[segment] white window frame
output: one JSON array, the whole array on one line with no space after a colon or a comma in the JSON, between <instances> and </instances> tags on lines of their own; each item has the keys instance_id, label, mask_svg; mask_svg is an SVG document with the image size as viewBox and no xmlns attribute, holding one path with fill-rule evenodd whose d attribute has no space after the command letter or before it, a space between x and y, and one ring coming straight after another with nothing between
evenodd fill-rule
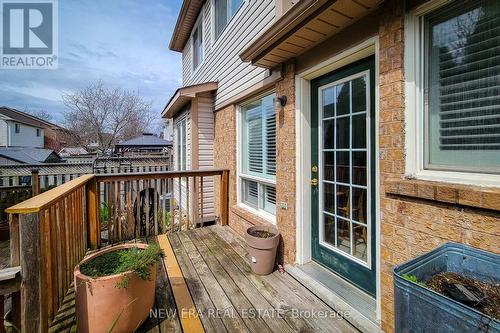
<instances>
[{"instance_id":1,"label":"white window frame","mask_svg":"<svg viewBox=\"0 0 500 333\"><path fill-rule=\"evenodd\" d=\"M425 3L411 11L405 16L405 44L404 57L405 79L405 144L406 158L405 173L407 177L425 180L488 186L500 186L500 174L493 174L425 169L425 109L425 98L424 93L425 81L424 76L425 72L424 59L425 32L423 30L423 20L424 16L452 2L451 0L434 0Z\"/></svg>"},{"instance_id":2,"label":"white window frame","mask_svg":"<svg viewBox=\"0 0 500 333\"><path fill-rule=\"evenodd\" d=\"M243 0L241 4L237 10L235 12L233 16L229 15L230 11L228 6L227 22L224 28L220 34L221 35L217 36L216 31L216 10L215 1L217 0L211 0L211 22L212 20L211 29L212 34L211 43L213 45L218 44L218 42L222 39L221 37L225 34L232 22L236 20L235 18L238 17L242 7L246 4L247 0ZM229 0L225 0L229 2L231 1Z\"/></svg>"},{"instance_id":3,"label":"white window frame","mask_svg":"<svg viewBox=\"0 0 500 333\"><path fill-rule=\"evenodd\" d=\"M244 149L242 148L243 140L242 132L243 128L244 111L243 108L244 106L271 94L275 94L274 89L261 94L253 98L248 100L241 104L236 106L237 118L236 126L237 136L237 143L236 147L237 151L237 206L241 207L264 219L270 223L276 225L276 216L260 208L256 208L246 204L243 200L243 180L251 180L257 182L259 187L259 193L263 187L262 185L270 185L276 187L276 178L272 179L247 174L242 171L244 154ZM278 202L276 202L276 215L279 208L278 206ZM259 194L258 200L262 199Z\"/></svg>"},{"instance_id":4,"label":"white window frame","mask_svg":"<svg viewBox=\"0 0 500 333\"><path fill-rule=\"evenodd\" d=\"M205 40L203 24L203 10L202 10L199 15L193 29L191 31L191 54L192 62L193 74L196 74L201 67L205 60ZM202 36L201 45L201 61L197 65L195 64L194 51L195 47L194 40L194 33L197 29L201 29L201 38Z\"/></svg>"}]
</instances>

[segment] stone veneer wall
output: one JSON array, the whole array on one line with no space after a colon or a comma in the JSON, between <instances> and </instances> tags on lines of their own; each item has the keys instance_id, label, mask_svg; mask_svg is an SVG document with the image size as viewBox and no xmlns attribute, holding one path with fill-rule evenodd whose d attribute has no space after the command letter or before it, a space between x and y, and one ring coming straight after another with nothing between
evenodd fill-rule
<instances>
[{"instance_id":1,"label":"stone veneer wall","mask_svg":"<svg viewBox=\"0 0 500 333\"><path fill-rule=\"evenodd\" d=\"M487 189L477 190L477 187L457 186L440 182L431 182L415 181L404 179L405 154L404 149L404 71L403 67L404 37L404 1L391 0L383 4L382 12L385 13L379 27L380 48L379 107L379 134L381 193L380 203L381 209L381 267L382 329L387 332L394 332L393 283L392 268L397 264L407 261L448 241L464 243L486 250L500 253L498 242L500 234L500 191Z\"/></svg>"},{"instance_id":2,"label":"stone veneer wall","mask_svg":"<svg viewBox=\"0 0 500 333\"><path fill-rule=\"evenodd\" d=\"M293 64L284 65L284 78L275 85L277 96L286 95L288 100L286 106L277 113L277 161L276 176L277 226L282 236L282 241L280 245L280 254L284 255L279 259L280 263L291 263L295 261L295 132L294 75ZM236 147L236 119L236 106L233 105L215 112L214 168L230 168L229 201L229 226L243 236L247 227L258 224L268 224L269 222L243 208L237 206L236 165L237 154ZM216 179L215 186L215 194L219 189L219 183ZM216 195L216 209L219 210L218 196ZM280 208L281 203L286 203L286 207Z\"/></svg>"}]
</instances>

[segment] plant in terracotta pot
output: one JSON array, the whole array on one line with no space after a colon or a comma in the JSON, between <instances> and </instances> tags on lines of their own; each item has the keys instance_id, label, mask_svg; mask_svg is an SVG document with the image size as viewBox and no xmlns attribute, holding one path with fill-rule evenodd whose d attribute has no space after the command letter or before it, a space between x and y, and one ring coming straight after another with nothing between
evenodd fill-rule
<instances>
[{"instance_id":1,"label":"plant in terracotta pot","mask_svg":"<svg viewBox=\"0 0 500 333\"><path fill-rule=\"evenodd\" d=\"M159 257L164 254L157 244L149 245L142 243L128 243L114 246L100 250L89 255L75 268L74 277L76 292L76 308L78 332L83 333L134 332L148 316L153 305L155 296L156 264Z\"/></svg>"},{"instance_id":2,"label":"plant in terracotta pot","mask_svg":"<svg viewBox=\"0 0 500 333\"><path fill-rule=\"evenodd\" d=\"M274 268L276 257L277 247L279 243L279 232L274 226L253 226L248 228L245 235L249 256L250 265L254 273L261 275L266 275L271 273Z\"/></svg>"}]
</instances>

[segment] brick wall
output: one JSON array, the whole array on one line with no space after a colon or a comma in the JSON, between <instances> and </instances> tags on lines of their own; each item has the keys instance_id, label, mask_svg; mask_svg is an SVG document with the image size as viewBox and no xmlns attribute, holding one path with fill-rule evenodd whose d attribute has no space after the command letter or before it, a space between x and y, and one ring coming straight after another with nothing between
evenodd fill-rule
<instances>
[{"instance_id":1,"label":"brick wall","mask_svg":"<svg viewBox=\"0 0 500 333\"><path fill-rule=\"evenodd\" d=\"M500 215L486 206L471 202L481 190L471 187L457 186L440 182L434 183L404 180L405 155L404 150L404 78L403 63L404 39L403 1L393 1L385 2L381 11L385 13L379 27L380 49L380 85L379 116L380 122L379 135L381 189L381 267L382 327L385 332L394 332L393 286L392 269L394 265L407 261L448 241L452 241L469 244L475 247L499 253L498 240L500 233ZM465 193L469 198L467 202L458 200L460 193ZM500 198L500 193L496 190L496 199ZM490 190L484 190L482 197ZM396 183L398 190L393 190Z\"/></svg>"},{"instance_id":2,"label":"brick wall","mask_svg":"<svg viewBox=\"0 0 500 333\"><path fill-rule=\"evenodd\" d=\"M282 236L282 242L280 242L279 262L291 263L295 261L295 116L294 93L294 64L285 65L285 71L284 79L276 84L276 94L280 96L284 95L288 97L287 105L277 113L277 157L276 176L277 226ZM243 236L247 227L258 224L268 224L269 222L236 205L237 201L236 146L236 118L236 109L234 105L215 112L214 167L219 168L230 168L229 199L229 226ZM216 179L215 186L215 193L218 193L219 183ZM216 195L216 208L219 212L218 198ZM286 207L280 208L280 203L284 203Z\"/></svg>"}]
</instances>

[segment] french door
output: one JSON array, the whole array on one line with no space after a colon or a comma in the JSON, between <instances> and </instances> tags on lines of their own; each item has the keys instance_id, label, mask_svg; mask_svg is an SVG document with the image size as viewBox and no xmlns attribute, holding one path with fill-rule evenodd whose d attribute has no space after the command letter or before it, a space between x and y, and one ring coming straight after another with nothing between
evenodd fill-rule
<instances>
[{"instance_id":1,"label":"french door","mask_svg":"<svg viewBox=\"0 0 500 333\"><path fill-rule=\"evenodd\" d=\"M375 175L374 68L374 57L370 57L334 71L311 82L312 96L312 117L311 121L312 145L311 167L312 175L312 253L313 259L371 295L375 296L376 289L375 232Z\"/></svg>"}]
</instances>

